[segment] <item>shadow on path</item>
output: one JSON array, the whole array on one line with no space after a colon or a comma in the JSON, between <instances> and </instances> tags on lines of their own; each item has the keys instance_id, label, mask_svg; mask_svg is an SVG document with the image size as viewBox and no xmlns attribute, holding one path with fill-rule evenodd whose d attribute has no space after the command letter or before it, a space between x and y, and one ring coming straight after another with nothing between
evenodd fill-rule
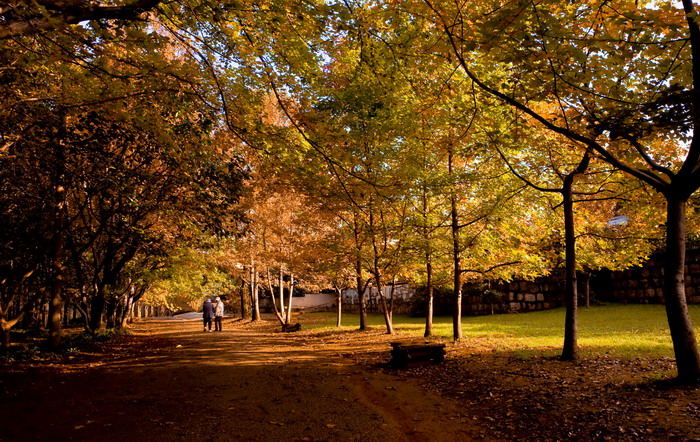
<instances>
[{"instance_id":1,"label":"shadow on path","mask_svg":"<svg viewBox=\"0 0 700 442\"><path fill-rule=\"evenodd\" d=\"M319 337L272 333L269 327L225 321L223 332L203 333L199 321L151 321L138 322L134 327L136 334L163 339L167 344L156 351L74 371L44 370L28 373L14 385L4 386L8 396L0 402L0 441L49 440L103 441L234 440L305 440L352 441L450 440L470 438L458 426L447 432L443 431L455 412L441 399L427 396L417 387L381 370L367 370L340 356L346 351L362 351L349 342L342 347L328 345Z\"/></svg>"}]
</instances>

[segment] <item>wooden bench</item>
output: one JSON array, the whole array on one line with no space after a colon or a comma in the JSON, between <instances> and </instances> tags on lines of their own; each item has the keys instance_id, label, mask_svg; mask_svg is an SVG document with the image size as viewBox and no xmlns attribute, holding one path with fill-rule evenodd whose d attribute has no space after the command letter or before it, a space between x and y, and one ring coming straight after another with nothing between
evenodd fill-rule
<instances>
[{"instance_id":1,"label":"wooden bench","mask_svg":"<svg viewBox=\"0 0 700 442\"><path fill-rule=\"evenodd\" d=\"M300 323L297 323L292 325L292 324L286 325L288 324L282 324L282 332L296 332L301 331L302 327Z\"/></svg>"},{"instance_id":2,"label":"wooden bench","mask_svg":"<svg viewBox=\"0 0 700 442\"><path fill-rule=\"evenodd\" d=\"M405 344L397 342L391 343L392 348L391 352L392 358L389 364L395 368L405 368L411 366L419 365L427 363L439 363L443 361L446 353L445 348L445 344L435 344L431 343L417 344Z\"/></svg>"}]
</instances>

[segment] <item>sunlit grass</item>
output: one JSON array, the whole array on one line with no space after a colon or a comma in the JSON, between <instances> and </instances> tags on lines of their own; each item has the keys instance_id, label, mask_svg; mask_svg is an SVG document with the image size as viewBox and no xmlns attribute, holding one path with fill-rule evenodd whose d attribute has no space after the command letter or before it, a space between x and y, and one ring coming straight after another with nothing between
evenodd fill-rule
<instances>
[{"instance_id":1,"label":"sunlit grass","mask_svg":"<svg viewBox=\"0 0 700 442\"><path fill-rule=\"evenodd\" d=\"M581 355L606 354L618 357L674 357L664 306L658 305L624 305L612 304L579 309L578 338ZM529 353L557 354L563 343L565 309L555 309L538 312L470 317L464 317L462 321L463 341L466 345L480 348L515 352L524 356ZM422 337L424 330L424 318L394 315L394 327L401 336ZM335 313L309 313L302 316L305 329L335 329ZM452 317L434 317L433 330L435 337L447 340L452 340ZM343 316L343 330L359 328L359 316L347 314ZM700 336L700 306L690 306L690 312L696 332ZM369 327L384 328L383 315L370 315L368 319Z\"/></svg>"}]
</instances>

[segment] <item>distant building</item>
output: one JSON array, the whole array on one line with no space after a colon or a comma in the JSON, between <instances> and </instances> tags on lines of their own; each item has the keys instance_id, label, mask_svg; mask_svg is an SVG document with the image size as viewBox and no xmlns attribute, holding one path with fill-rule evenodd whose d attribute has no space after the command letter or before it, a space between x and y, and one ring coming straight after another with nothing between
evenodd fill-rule
<instances>
[{"instance_id":1,"label":"distant building","mask_svg":"<svg viewBox=\"0 0 700 442\"><path fill-rule=\"evenodd\" d=\"M415 293L415 288L406 283L397 283L393 285L389 284L382 288L384 295L388 300L391 297L393 288L393 297L394 301L404 302L408 302ZM343 302L350 305L359 304L359 298L357 290L353 288L348 288L343 291ZM378 302L379 296L379 291L374 287L370 287L365 290L365 300L369 302Z\"/></svg>"},{"instance_id":2,"label":"distant building","mask_svg":"<svg viewBox=\"0 0 700 442\"><path fill-rule=\"evenodd\" d=\"M337 301L335 293L308 293L301 296L294 296L292 304L292 308L296 310L301 310L309 312L318 311L333 311L337 309ZM394 304L397 308L396 313L406 310L401 306L407 306L411 298L415 293L415 289L405 282L393 285ZM359 308L359 299L356 289L345 289L342 293L343 304L344 308L347 312L353 312ZM381 304L378 289L371 287L365 290L365 298L370 312L374 312L378 311ZM268 298L264 298L260 300L260 305L263 310L269 312L273 311L272 301ZM392 285L383 287L383 291L388 300L391 295L392 289Z\"/></svg>"},{"instance_id":3,"label":"distant building","mask_svg":"<svg viewBox=\"0 0 700 442\"><path fill-rule=\"evenodd\" d=\"M293 296L292 305L293 310L301 310L310 312L317 311L331 311L336 309L336 295L331 293L308 293L301 296ZM270 312L274 311L271 299L269 298L262 298L260 301L260 306L263 311Z\"/></svg>"}]
</instances>

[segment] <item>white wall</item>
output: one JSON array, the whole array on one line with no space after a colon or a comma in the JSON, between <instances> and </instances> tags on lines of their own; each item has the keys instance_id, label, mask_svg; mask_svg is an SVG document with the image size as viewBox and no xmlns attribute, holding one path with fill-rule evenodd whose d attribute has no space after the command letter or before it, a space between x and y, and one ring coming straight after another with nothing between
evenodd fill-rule
<instances>
[{"instance_id":1,"label":"white wall","mask_svg":"<svg viewBox=\"0 0 700 442\"><path fill-rule=\"evenodd\" d=\"M292 308L297 309L312 310L316 308L325 308L330 309L336 307L336 295L329 293L316 293L314 294L307 294L301 297L297 296L294 297L292 303ZM265 307L272 308L272 302L267 298L261 300L261 306ZM285 299L285 309L287 301L289 300Z\"/></svg>"}]
</instances>

